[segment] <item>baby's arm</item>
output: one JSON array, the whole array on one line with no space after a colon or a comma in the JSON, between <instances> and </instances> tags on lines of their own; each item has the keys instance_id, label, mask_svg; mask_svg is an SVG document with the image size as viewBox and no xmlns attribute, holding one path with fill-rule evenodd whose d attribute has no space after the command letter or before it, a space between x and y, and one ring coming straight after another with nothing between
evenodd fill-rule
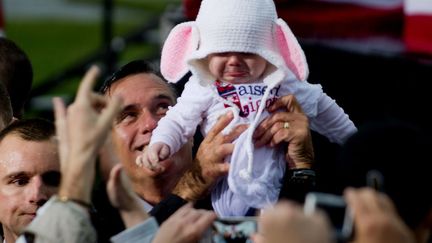
<instances>
[{"instance_id":1,"label":"baby's arm","mask_svg":"<svg viewBox=\"0 0 432 243\"><path fill-rule=\"evenodd\" d=\"M212 99L212 92L210 87L204 87L200 85L196 79L193 76L186 84L181 96L177 101L179 102L172 107L170 107L166 115L160 119L157 126L152 132L152 136L149 145L144 149L143 154L136 159L136 163L140 166L145 166L151 169L157 169L156 166L158 162L167 158L178 151L194 134L197 126L202 120L203 112L206 111L211 104Z\"/></svg>"},{"instance_id":2,"label":"baby's arm","mask_svg":"<svg viewBox=\"0 0 432 243\"><path fill-rule=\"evenodd\" d=\"M138 156L136 160L136 164L141 167L144 166L152 170L156 170L160 168L159 167L158 162L162 161L168 158L170 154L170 147L166 144L159 142L151 145L146 148L149 148L144 150L142 155Z\"/></svg>"},{"instance_id":3,"label":"baby's arm","mask_svg":"<svg viewBox=\"0 0 432 243\"><path fill-rule=\"evenodd\" d=\"M356 127L349 117L344 111L336 102L336 101L325 94L319 99L318 106L317 116L311 120L311 128L319 132L327 137L330 141L335 142L339 144L343 144L347 138L353 134L357 131Z\"/></svg>"},{"instance_id":4,"label":"baby's arm","mask_svg":"<svg viewBox=\"0 0 432 243\"><path fill-rule=\"evenodd\" d=\"M214 98L211 87L204 87L199 84L197 80L192 78L185 85L182 95L177 100L177 104L170 108L164 117L159 120L157 127L153 130L151 138L150 145L157 143L162 143L167 144L170 148L170 155L176 153L195 133L197 127L205 117L205 113L209 108Z\"/></svg>"},{"instance_id":5,"label":"baby's arm","mask_svg":"<svg viewBox=\"0 0 432 243\"><path fill-rule=\"evenodd\" d=\"M302 107L304 111L310 119L310 128L315 131L327 137L332 142L341 144L351 135L356 132L357 129L349 117L344 111L336 102L336 101L323 92L321 85L317 84L311 84L307 82L295 83L296 86L295 95Z\"/></svg>"}]
</instances>

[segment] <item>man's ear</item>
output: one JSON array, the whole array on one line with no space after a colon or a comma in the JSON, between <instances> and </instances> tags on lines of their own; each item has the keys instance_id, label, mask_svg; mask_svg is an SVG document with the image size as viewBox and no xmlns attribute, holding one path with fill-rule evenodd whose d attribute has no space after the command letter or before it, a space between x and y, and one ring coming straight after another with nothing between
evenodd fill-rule
<instances>
[{"instance_id":1,"label":"man's ear","mask_svg":"<svg viewBox=\"0 0 432 243\"><path fill-rule=\"evenodd\" d=\"M187 59L192 52L198 49L199 41L199 33L194 21L190 21L188 22L182 23L175 26L170 32L163 46L161 56L161 65L160 67L162 75L170 82L175 83L179 81L189 70L187 64Z\"/></svg>"}]
</instances>

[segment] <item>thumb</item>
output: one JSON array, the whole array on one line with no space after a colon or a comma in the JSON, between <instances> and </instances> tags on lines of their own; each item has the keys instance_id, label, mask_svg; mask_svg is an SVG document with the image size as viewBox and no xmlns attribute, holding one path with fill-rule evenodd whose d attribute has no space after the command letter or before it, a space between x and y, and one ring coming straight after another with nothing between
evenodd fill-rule
<instances>
[{"instance_id":1,"label":"thumb","mask_svg":"<svg viewBox=\"0 0 432 243\"><path fill-rule=\"evenodd\" d=\"M117 200L117 190L121 182L120 181L120 173L122 168L121 164L117 164L111 169L107 185L107 192L109 200L113 207L119 207L119 204Z\"/></svg>"}]
</instances>

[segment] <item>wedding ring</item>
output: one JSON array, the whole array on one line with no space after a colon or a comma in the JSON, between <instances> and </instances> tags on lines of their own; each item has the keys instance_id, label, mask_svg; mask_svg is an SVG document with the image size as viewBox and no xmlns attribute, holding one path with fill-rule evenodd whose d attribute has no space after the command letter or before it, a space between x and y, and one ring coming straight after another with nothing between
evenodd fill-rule
<instances>
[{"instance_id":1,"label":"wedding ring","mask_svg":"<svg viewBox=\"0 0 432 243\"><path fill-rule=\"evenodd\" d=\"M289 129L290 125L289 122L284 122L283 127L285 129Z\"/></svg>"}]
</instances>

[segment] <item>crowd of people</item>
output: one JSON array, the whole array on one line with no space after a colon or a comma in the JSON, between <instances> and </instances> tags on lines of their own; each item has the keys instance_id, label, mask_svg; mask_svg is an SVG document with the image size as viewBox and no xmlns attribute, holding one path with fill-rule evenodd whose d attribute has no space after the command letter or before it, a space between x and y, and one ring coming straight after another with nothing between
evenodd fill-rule
<instances>
[{"instance_id":1,"label":"crowd of people","mask_svg":"<svg viewBox=\"0 0 432 243\"><path fill-rule=\"evenodd\" d=\"M25 118L24 106L32 84L32 65L26 54L11 40L0 38L0 217L3 242L162 242L213 242L212 224L227 214L240 217L251 216L256 223L256 230L245 242L295 243L338 242L328 214L322 209L306 215L302 206L307 193L319 190L316 178L314 151L311 130L318 130L341 145L337 171L322 178L334 177L339 182L337 190L344 197L353 221L353 234L349 241L364 243L430 242L432 225L432 197L424 188L430 185L428 150L431 144L430 135L407 122L387 120L355 127L343 110L323 92L321 86L309 87L306 80L307 64L302 62L301 49L290 49L294 37L285 33L284 38L291 38L291 42L277 44L288 48L284 54L294 51L297 56L279 60L260 51L264 46L242 50L242 46L228 45L221 49L207 47L208 37L202 37L200 46L212 49L196 64L194 59L170 59L172 66L162 68L164 76L150 63L144 60L133 60L118 69L94 92L100 70L94 65L84 74L73 103L67 106L60 98L53 98L54 121L43 118ZM232 98L219 104L224 111L212 118L211 126L206 128L202 141L195 141L192 135L180 130L184 136L175 149L161 155L159 150L155 161L148 157L153 133L171 113L176 104L181 102L173 85L166 81L167 71L177 72L175 60L183 69L177 79L190 69L193 75L203 75L195 65L203 68L205 63L219 82L230 82L229 76L251 81L256 88L258 79L276 74L279 82L288 79L293 91L269 97L270 87L264 99L259 94L257 104L265 104L266 115L248 125L237 118L245 112ZM282 157L284 166L279 168L278 184L273 184L276 195L271 204L257 204L249 201L263 199L254 194L238 194L231 183L222 190L232 190L231 194L215 193L229 177L241 176L241 172L233 175L232 168L239 158L230 155L247 149L237 142L245 134L250 134L255 148L266 147L273 151L277 147L282 156L269 157L263 162L272 163L273 158ZM249 180L258 180L257 161L246 159L244 165L256 166ZM252 16L245 8L231 8L239 22L243 21L241 13ZM235 35L225 40L223 36L216 43L228 43L236 39ZM307 89L313 89L322 96L310 97ZM217 203L216 197L230 195L230 199ZM235 28L253 31L254 26L242 25ZM213 65L208 55L216 58L217 66ZM221 205L230 208L230 213L220 209ZM212 27L205 25L208 31L203 33L212 34ZM266 0L271 12L274 2ZM317 99L313 108L307 101ZM276 179L266 176L261 182ZM182 36L192 33L182 31ZM277 74L286 72L287 77ZM194 120L198 117L188 113ZM279 36L277 41L286 40ZM174 134L170 139L178 139Z\"/></svg>"}]
</instances>

